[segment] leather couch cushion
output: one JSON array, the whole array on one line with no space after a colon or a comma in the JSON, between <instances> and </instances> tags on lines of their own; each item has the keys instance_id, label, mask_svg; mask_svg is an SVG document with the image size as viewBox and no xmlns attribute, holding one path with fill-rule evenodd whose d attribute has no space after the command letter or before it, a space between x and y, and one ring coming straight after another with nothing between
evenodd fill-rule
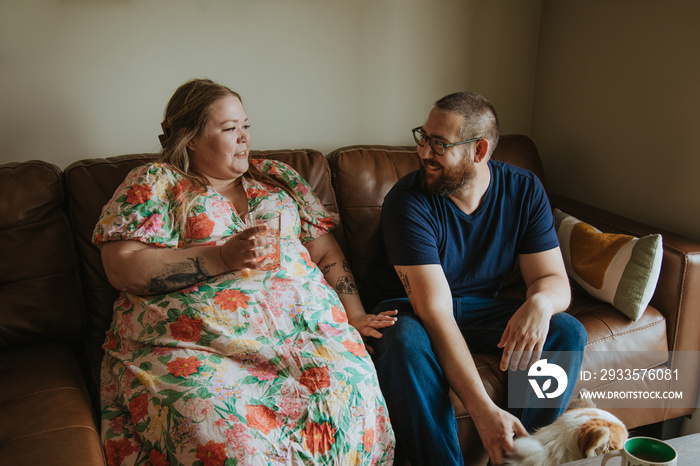
<instances>
[{"instance_id":1,"label":"leather couch cushion","mask_svg":"<svg viewBox=\"0 0 700 466\"><path fill-rule=\"evenodd\" d=\"M91 402L83 380L83 374L72 351L62 344L38 344L0 351L0 379L2 386L0 393L0 405L2 409L2 417L9 422L0 423L0 462L10 465L27 464L43 465L47 464L94 465L104 464L104 458Z\"/></svg>"},{"instance_id":2,"label":"leather couch cushion","mask_svg":"<svg viewBox=\"0 0 700 466\"><path fill-rule=\"evenodd\" d=\"M92 377L88 381L88 387L94 399L98 400L100 366L103 352L101 347L105 339L105 332L112 320L112 307L119 293L108 282L102 264L100 251L91 241L92 233L103 208L131 169L156 159L153 154L140 154L115 157L110 159L94 159L75 162L63 171L69 198L69 213L76 247L79 259L79 266L86 311L86 322L85 349Z\"/></svg>"},{"instance_id":3,"label":"leather couch cushion","mask_svg":"<svg viewBox=\"0 0 700 466\"><path fill-rule=\"evenodd\" d=\"M379 239L379 223L382 203L387 193L400 178L419 167L419 161L414 147L360 146L351 146L335 150L327 156L332 167L333 181L337 196L338 208L342 222L347 257L358 284L360 286L372 262Z\"/></svg>"},{"instance_id":4,"label":"leather couch cushion","mask_svg":"<svg viewBox=\"0 0 700 466\"><path fill-rule=\"evenodd\" d=\"M84 321L84 315L69 225L64 210L64 191L60 171L56 166L44 162L33 161L0 165L0 349L46 341L68 342L76 340L80 335Z\"/></svg>"}]
</instances>

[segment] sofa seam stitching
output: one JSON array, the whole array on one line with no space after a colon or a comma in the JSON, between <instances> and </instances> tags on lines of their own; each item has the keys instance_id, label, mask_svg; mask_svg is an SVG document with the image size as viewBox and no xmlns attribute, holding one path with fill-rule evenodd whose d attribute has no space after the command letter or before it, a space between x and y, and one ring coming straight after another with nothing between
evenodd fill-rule
<instances>
[{"instance_id":1,"label":"sofa seam stitching","mask_svg":"<svg viewBox=\"0 0 700 466\"><path fill-rule=\"evenodd\" d=\"M408 154L414 153L409 150L391 149L384 149L380 146L370 146L362 147L356 146L358 147L349 147L340 151L341 152L336 152L336 156L342 155L348 152L355 151L380 150L384 152L391 153L410 153Z\"/></svg>"},{"instance_id":2,"label":"sofa seam stitching","mask_svg":"<svg viewBox=\"0 0 700 466\"><path fill-rule=\"evenodd\" d=\"M94 432L97 434L97 430L91 426L76 424L72 425L64 426L37 432L35 432L17 437L9 439L0 446L8 445L9 443L28 438L34 436L45 434L61 430L65 430L79 428L84 428Z\"/></svg>"},{"instance_id":3,"label":"sofa seam stitching","mask_svg":"<svg viewBox=\"0 0 700 466\"><path fill-rule=\"evenodd\" d=\"M16 401L20 400L37 395L54 391L61 390L74 390L79 392L83 392L79 387L65 386L63 387L57 387L45 389L30 393L24 394L16 398L14 398L10 401Z\"/></svg>"},{"instance_id":4,"label":"sofa seam stitching","mask_svg":"<svg viewBox=\"0 0 700 466\"><path fill-rule=\"evenodd\" d=\"M641 327L612 335L599 339L593 342L588 343L586 346L592 346L602 342L604 342L618 337L628 335L640 331L656 326L660 325L665 323L665 319L660 321L654 322Z\"/></svg>"}]
</instances>

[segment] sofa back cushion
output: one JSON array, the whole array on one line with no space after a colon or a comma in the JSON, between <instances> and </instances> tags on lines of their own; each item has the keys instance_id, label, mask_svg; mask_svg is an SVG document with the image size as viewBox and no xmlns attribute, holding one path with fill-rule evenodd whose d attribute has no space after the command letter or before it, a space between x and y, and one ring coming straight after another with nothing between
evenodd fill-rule
<instances>
[{"instance_id":1,"label":"sofa back cushion","mask_svg":"<svg viewBox=\"0 0 700 466\"><path fill-rule=\"evenodd\" d=\"M384 198L388 192L401 177L419 168L420 162L415 146L384 146L357 145L340 148L330 153L328 157L333 175L333 184L336 190L339 210L345 236L344 241L349 262L357 281L361 285L376 252L379 236L379 221ZM545 183L543 167L536 146L532 140L523 135L506 135L501 137L492 158L531 170Z\"/></svg>"},{"instance_id":2,"label":"sofa back cushion","mask_svg":"<svg viewBox=\"0 0 700 466\"><path fill-rule=\"evenodd\" d=\"M87 316L86 350L93 377L90 388L95 394L98 389L100 366L103 354L102 345L105 339L105 332L112 320L113 303L119 294L108 282L103 268L100 251L91 241L93 231L103 208L131 169L157 159L157 154L133 154L101 159L92 159L75 162L65 169L64 173L69 199L70 215L77 248L80 274L82 279ZM262 151L251 151L252 158L272 158L288 164L298 171L311 186L329 211L337 213L334 193L331 183L329 166L323 155L315 150L304 150ZM339 231L336 237L343 238Z\"/></svg>"},{"instance_id":3,"label":"sofa back cushion","mask_svg":"<svg viewBox=\"0 0 700 466\"><path fill-rule=\"evenodd\" d=\"M48 341L61 342L74 342L79 338L84 322L84 315L69 225L64 209L64 190L59 168L46 162L32 161L0 165L0 349Z\"/></svg>"}]
</instances>

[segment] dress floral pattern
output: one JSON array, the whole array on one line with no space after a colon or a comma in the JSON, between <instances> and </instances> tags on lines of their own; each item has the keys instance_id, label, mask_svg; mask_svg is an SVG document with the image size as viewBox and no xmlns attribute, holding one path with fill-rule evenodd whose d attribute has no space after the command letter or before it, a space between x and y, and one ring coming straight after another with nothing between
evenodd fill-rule
<instances>
[{"instance_id":1,"label":"dress floral pattern","mask_svg":"<svg viewBox=\"0 0 700 466\"><path fill-rule=\"evenodd\" d=\"M109 464L196 465L288 465L327 464L349 465L392 464L394 437L373 366L358 332L349 325L343 306L302 244L329 232L335 223L306 182L286 164L270 160L250 160L259 170L284 179L305 201L299 207L284 190L244 177L250 210L263 209L282 212L282 267L269 271L237 271L217 276L175 293L143 297L123 292L115 303L113 322L107 333L101 383L102 435ZM246 227L231 203L212 189L191 199L188 180L167 164L150 164L133 170L104 208L92 239L99 247L107 241L133 239L164 248L178 248L221 243Z\"/></svg>"}]
</instances>

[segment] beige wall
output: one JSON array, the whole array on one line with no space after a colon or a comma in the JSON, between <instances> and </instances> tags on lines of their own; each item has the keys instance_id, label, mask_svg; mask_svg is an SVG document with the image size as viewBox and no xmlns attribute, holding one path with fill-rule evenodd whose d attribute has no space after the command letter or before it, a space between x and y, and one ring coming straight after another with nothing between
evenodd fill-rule
<instances>
[{"instance_id":1,"label":"beige wall","mask_svg":"<svg viewBox=\"0 0 700 466\"><path fill-rule=\"evenodd\" d=\"M687 0L547 0L541 1L425 0L30 0L0 2L0 163L42 158L63 167L77 159L157 150L163 108L176 86L193 77L210 77L241 92L253 124L254 149L311 147L324 151L355 143L410 144L409 128L421 124L432 102L448 92L469 89L485 94L498 108L504 132L533 135L543 156L551 190L700 240L700 194L695 181L700 168L695 139L700 103L700 3Z\"/></svg>"},{"instance_id":2,"label":"beige wall","mask_svg":"<svg viewBox=\"0 0 700 466\"><path fill-rule=\"evenodd\" d=\"M452 91L470 89L486 94L501 109L505 131L529 133L541 2L461 0L33 0L0 2L0 163L42 158L63 167L77 159L157 150L162 112L176 86L193 77L208 77L240 91L253 126L253 147L261 149L311 147L325 152L350 143L411 144L410 129L422 123L433 101Z\"/></svg>"},{"instance_id":3,"label":"beige wall","mask_svg":"<svg viewBox=\"0 0 700 466\"><path fill-rule=\"evenodd\" d=\"M648 0L543 0L542 5L541 30L536 78L532 132L544 161L551 190L696 239L700 239L700 159L698 139L700 121L700 2L685 0L652 1Z\"/></svg>"}]
</instances>

